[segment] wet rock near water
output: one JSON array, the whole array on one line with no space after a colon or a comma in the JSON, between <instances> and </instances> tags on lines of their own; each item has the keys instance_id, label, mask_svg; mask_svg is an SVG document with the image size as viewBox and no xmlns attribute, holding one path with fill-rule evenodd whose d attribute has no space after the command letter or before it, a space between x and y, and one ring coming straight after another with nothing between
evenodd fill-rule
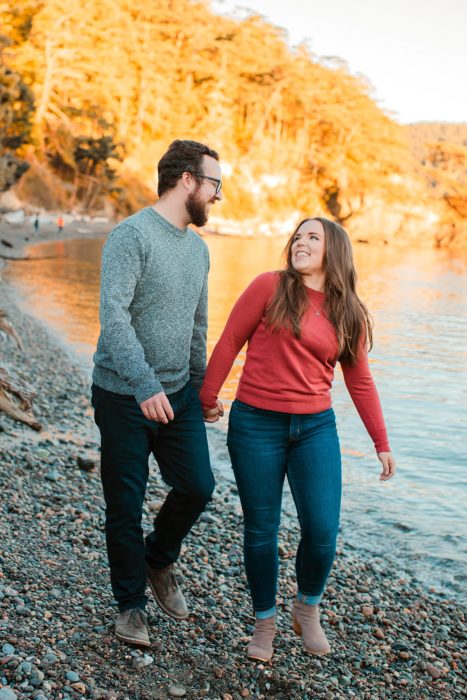
<instances>
[{"instance_id":1,"label":"wet rock near water","mask_svg":"<svg viewBox=\"0 0 467 700\"><path fill-rule=\"evenodd\" d=\"M179 578L192 612L187 620L178 623L164 616L151 599L148 608L152 646L142 651L117 642L112 631L117 611L110 593L104 533L104 508L99 475L99 446L89 401L89 379L41 325L17 312L17 327L28 351L21 356L9 348L9 358L37 388L36 411L45 428L38 434L0 415L1 563L0 594L0 700L73 700L154 700L173 697L237 700L244 698L400 700L431 698L438 700L465 697L465 610L453 602L423 590L346 547L343 537L322 606L322 621L334 652L328 657L305 656L301 639L292 632L290 614L295 588L294 556L298 540L297 522L284 516L280 540L279 632L271 665L251 662L244 656L253 623L243 570L241 517L236 489L225 475L218 473L215 497L185 542L179 566ZM165 496L166 489L153 462L142 524L147 531ZM4 285L2 294L12 294Z\"/></svg>"}]
</instances>

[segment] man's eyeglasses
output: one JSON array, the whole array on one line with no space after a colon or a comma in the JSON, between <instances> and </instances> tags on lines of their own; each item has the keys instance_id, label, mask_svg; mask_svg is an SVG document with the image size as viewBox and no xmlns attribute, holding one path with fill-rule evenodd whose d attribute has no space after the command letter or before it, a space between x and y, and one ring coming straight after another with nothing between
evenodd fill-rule
<instances>
[{"instance_id":1,"label":"man's eyeglasses","mask_svg":"<svg viewBox=\"0 0 467 700\"><path fill-rule=\"evenodd\" d=\"M215 192L216 195L221 191L222 187L222 180L209 176L208 176L201 174L196 174L196 177L198 177L209 180L214 183L215 183L216 187Z\"/></svg>"}]
</instances>

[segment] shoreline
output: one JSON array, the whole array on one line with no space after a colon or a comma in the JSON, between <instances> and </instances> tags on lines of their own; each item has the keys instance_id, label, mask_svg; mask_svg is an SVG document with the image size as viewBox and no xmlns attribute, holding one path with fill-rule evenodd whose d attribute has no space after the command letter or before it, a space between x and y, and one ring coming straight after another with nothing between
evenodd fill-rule
<instances>
[{"instance_id":1,"label":"shoreline","mask_svg":"<svg viewBox=\"0 0 467 700\"><path fill-rule=\"evenodd\" d=\"M96 238L107 234L115 226L115 222L100 223L96 222L83 222L77 221L72 224L65 225L62 231L58 231L57 226L51 223L43 223L37 233L31 224L23 224L19 225L9 224L0 219L0 270L3 261L16 260L22 260L27 247L35 244L56 242L80 238Z\"/></svg>"},{"instance_id":2,"label":"shoreline","mask_svg":"<svg viewBox=\"0 0 467 700\"><path fill-rule=\"evenodd\" d=\"M290 609L294 591L294 554L298 537L296 522L282 524L280 552L279 629L272 666L249 662L244 654L253 627L242 562L240 509L235 488L213 465L217 482L214 500L187 539L178 569L193 613L186 622L175 623L162 615L151 601L148 608L153 645L144 654L116 641L112 632L115 611L110 594L103 529L104 507L98 472L98 437L89 403L89 378L42 324L17 308L14 289L2 281L2 300L25 345L23 354L16 350L8 339L1 342L10 362L36 387L35 413L45 426L40 434L0 414L2 513L2 577L0 581L0 603L4 644L0 656L0 681L14 688L17 698L62 699L74 697L140 700L167 697L171 685L184 686L186 697L237 700L243 697L304 699L313 698L460 698L467 689L459 668L465 653L461 628L466 609L450 600L443 600L399 578L395 570L377 571L364 557L339 541L338 553L322 605L324 626L335 651L327 658L304 656L300 639L290 629ZM153 463L144 512L145 529L164 499L165 488ZM78 465L78 458L90 468L89 472ZM58 240L50 230L48 240Z\"/></svg>"},{"instance_id":3,"label":"shoreline","mask_svg":"<svg viewBox=\"0 0 467 700\"><path fill-rule=\"evenodd\" d=\"M60 233L55 223L48 222L41 223L39 231L35 231L31 222L18 224L10 224L0 217L0 270L4 261L21 259L27 246L39 243L47 243L77 239L96 238L108 234L122 219L104 222L100 221L74 221L66 224ZM282 238L286 239L293 229L296 222L276 227L273 233L265 233L264 224L258 224L253 230L251 221L238 222L211 217L213 223L198 231L202 237L206 235L227 238L236 238L251 239L256 237L267 239ZM452 255L458 253L460 257L465 258L466 247L461 245L454 245L445 247L427 244L426 240L420 244L409 238L405 240L398 238L390 242L354 234L350 236L353 246L364 246L372 249L387 248L393 250L438 250L440 254L445 253Z\"/></svg>"}]
</instances>

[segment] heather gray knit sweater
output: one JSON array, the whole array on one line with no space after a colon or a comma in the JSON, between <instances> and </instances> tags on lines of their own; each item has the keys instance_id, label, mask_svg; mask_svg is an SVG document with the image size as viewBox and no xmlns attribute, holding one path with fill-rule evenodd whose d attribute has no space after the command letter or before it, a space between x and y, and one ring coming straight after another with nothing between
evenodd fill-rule
<instances>
[{"instance_id":1,"label":"heather gray knit sweater","mask_svg":"<svg viewBox=\"0 0 467 700\"><path fill-rule=\"evenodd\" d=\"M120 394L133 395L139 403L161 391L171 394L182 388L191 378L199 390L204 375L206 362L207 302L207 278L209 267L209 256L206 244L191 228L180 229L171 224L151 207L147 207L121 222L110 234L103 248L100 306L100 318L101 330L94 359L93 381L101 388Z\"/></svg>"}]
</instances>

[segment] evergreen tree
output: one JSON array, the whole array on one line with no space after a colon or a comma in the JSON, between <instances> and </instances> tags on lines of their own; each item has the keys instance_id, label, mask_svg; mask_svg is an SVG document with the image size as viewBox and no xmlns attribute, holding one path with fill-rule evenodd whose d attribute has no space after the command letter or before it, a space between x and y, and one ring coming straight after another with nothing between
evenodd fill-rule
<instances>
[{"instance_id":1,"label":"evergreen tree","mask_svg":"<svg viewBox=\"0 0 467 700\"><path fill-rule=\"evenodd\" d=\"M5 49L11 43L7 37L0 35L0 175L0 191L5 191L14 185L28 168L28 164L20 155L21 147L29 141L31 129L31 119L33 112L33 94L25 84L20 74L12 70L5 62Z\"/></svg>"}]
</instances>

